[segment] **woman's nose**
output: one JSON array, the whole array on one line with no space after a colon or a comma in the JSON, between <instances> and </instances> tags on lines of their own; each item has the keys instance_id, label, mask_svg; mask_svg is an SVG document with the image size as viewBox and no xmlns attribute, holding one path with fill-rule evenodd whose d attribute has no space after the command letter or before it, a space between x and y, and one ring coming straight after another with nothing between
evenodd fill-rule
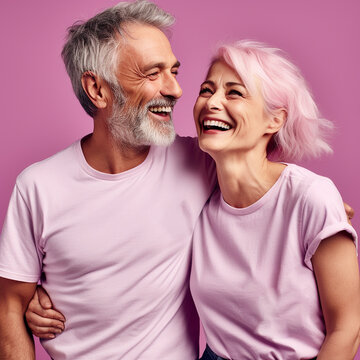
<instances>
[{"instance_id":1,"label":"woman's nose","mask_svg":"<svg viewBox=\"0 0 360 360\"><path fill-rule=\"evenodd\" d=\"M215 93L208 99L207 104L207 106L209 110L221 110L223 106L222 104L221 95L217 93Z\"/></svg>"}]
</instances>

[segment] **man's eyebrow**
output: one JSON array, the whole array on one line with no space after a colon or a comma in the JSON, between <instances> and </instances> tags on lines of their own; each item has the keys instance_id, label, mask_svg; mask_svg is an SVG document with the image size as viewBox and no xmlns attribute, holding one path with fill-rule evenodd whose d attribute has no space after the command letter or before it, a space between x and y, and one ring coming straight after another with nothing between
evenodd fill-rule
<instances>
[{"instance_id":1,"label":"man's eyebrow","mask_svg":"<svg viewBox=\"0 0 360 360\"><path fill-rule=\"evenodd\" d=\"M166 64L162 62L158 62L156 63L152 63L144 67L143 71L146 72L150 70L155 68L159 68L162 69L166 67ZM175 68L180 67L180 63L181 62L177 61L172 65L172 68Z\"/></svg>"}]
</instances>

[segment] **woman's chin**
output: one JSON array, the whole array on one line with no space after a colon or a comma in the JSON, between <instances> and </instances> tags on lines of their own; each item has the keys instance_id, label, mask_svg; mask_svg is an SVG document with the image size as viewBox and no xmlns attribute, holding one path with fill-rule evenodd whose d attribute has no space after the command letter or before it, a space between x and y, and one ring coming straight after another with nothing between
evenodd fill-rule
<instances>
[{"instance_id":1,"label":"woman's chin","mask_svg":"<svg viewBox=\"0 0 360 360\"><path fill-rule=\"evenodd\" d=\"M221 143L211 140L207 139L205 140L200 137L199 140L199 146L202 151L209 154L212 157L216 156L217 153L224 151L224 147Z\"/></svg>"}]
</instances>

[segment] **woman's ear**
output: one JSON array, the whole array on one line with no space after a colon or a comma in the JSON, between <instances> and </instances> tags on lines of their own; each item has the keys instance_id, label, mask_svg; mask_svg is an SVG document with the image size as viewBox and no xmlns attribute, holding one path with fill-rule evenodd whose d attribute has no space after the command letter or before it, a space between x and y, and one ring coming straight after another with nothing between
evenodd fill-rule
<instances>
[{"instance_id":1,"label":"woman's ear","mask_svg":"<svg viewBox=\"0 0 360 360\"><path fill-rule=\"evenodd\" d=\"M82 75L81 80L82 86L85 92L90 100L97 108L102 109L107 107L111 96L111 92L109 87L105 81L95 74L89 71L87 71Z\"/></svg>"},{"instance_id":2,"label":"woman's ear","mask_svg":"<svg viewBox=\"0 0 360 360\"><path fill-rule=\"evenodd\" d=\"M270 121L268 127L268 133L270 134L274 134L278 132L284 125L286 121L287 117L287 111L283 108L277 110L275 110L277 111L270 116Z\"/></svg>"}]
</instances>

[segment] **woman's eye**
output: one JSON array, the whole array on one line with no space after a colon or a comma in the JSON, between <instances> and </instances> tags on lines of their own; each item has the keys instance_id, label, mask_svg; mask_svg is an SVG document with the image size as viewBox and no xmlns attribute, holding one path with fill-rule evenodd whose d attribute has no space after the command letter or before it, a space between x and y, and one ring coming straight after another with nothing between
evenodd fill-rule
<instances>
[{"instance_id":1,"label":"woman's eye","mask_svg":"<svg viewBox=\"0 0 360 360\"><path fill-rule=\"evenodd\" d=\"M231 95L233 95L243 97L243 93L237 90L233 89L231 90L230 90L228 94Z\"/></svg>"},{"instance_id":2,"label":"woman's eye","mask_svg":"<svg viewBox=\"0 0 360 360\"><path fill-rule=\"evenodd\" d=\"M173 69L172 74L175 75L175 78L178 74L178 70L174 70Z\"/></svg>"},{"instance_id":3,"label":"woman's eye","mask_svg":"<svg viewBox=\"0 0 360 360\"><path fill-rule=\"evenodd\" d=\"M200 95L203 94L212 94L212 93L211 89L207 88L201 88L199 93Z\"/></svg>"}]
</instances>

